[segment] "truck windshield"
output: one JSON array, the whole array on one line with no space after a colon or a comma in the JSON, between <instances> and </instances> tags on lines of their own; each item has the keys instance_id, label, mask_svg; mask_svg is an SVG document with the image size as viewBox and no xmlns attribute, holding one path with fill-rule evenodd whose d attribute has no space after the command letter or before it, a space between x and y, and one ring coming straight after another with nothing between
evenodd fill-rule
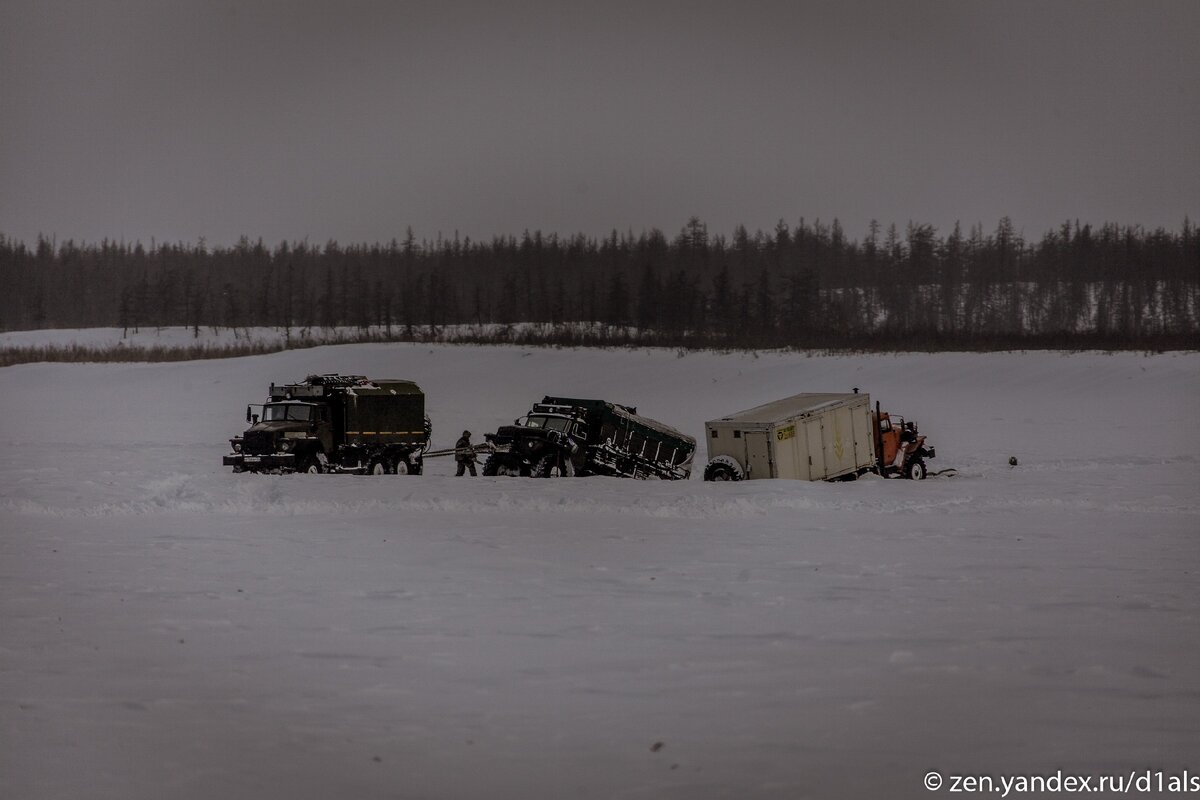
<instances>
[{"instance_id":1,"label":"truck windshield","mask_svg":"<svg viewBox=\"0 0 1200 800\"><path fill-rule=\"evenodd\" d=\"M531 415L526 418L525 425L527 427L541 428L560 431L567 431L571 421L564 417L560 417L543 415Z\"/></svg>"},{"instance_id":2,"label":"truck windshield","mask_svg":"<svg viewBox=\"0 0 1200 800\"><path fill-rule=\"evenodd\" d=\"M313 408L311 406L292 404L267 404L264 409L264 421L279 421L283 420L300 421L311 421Z\"/></svg>"}]
</instances>

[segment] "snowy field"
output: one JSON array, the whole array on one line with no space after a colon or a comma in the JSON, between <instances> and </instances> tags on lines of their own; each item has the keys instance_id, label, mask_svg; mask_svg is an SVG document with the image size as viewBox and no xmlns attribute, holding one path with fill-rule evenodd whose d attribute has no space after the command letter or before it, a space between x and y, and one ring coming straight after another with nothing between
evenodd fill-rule
<instances>
[{"instance_id":1,"label":"snowy field","mask_svg":"<svg viewBox=\"0 0 1200 800\"><path fill-rule=\"evenodd\" d=\"M807 357L801 354L694 354L382 344L316 348L242 359L161 364L32 364L0 369L0 798L110 799L417 798L935 798L922 784L925 773L1126 775L1135 770L1200 773L1200 354L1018 354ZM448 447L465 426L479 439L547 393L610 398L701 438L704 420L800 391L867 391L886 408L918 421L955 478L816 484L774 481L727 484L452 477L452 460L430 460L426 476L236 476L220 465L229 437L243 429L245 404L262 401L268 383L335 371L418 380L428 397L435 447Z\"/></svg>"}]
</instances>

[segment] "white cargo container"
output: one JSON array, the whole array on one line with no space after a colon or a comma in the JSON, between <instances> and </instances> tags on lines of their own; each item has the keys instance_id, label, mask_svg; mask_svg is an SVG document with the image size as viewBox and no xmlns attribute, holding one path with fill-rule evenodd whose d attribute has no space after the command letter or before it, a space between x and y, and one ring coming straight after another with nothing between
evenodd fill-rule
<instances>
[{"instance_id":1,"label":"white cargo container","mask_svg":"<svg viewBox=\"0 0 1200 800\"><path fill-rule=\"evenodd\" d=\"M828 480L865 473L877 466L869 394L804 393L769 403L705 423L709 459L704 476L706 480L731 480L773 478L808 480Z\"/></svg>"}]
</instances>

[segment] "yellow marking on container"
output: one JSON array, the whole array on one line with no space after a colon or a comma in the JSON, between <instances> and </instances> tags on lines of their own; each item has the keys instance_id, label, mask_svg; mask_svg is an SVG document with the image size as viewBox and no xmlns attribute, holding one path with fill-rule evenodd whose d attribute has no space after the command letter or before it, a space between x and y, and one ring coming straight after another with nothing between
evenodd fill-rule
<instances>
[{"instance_id":1,"label":"yellow marking on container","mask_svg":"<svg viewBox=\"0 0 1200 800\"><path fill-rule=\"evenodd\" d=\"M796 437L795 436L795 424L778 429L776 435L778 441L782 441Z\"/></svg>"},{"instance_id":2,"label":"yellow marking on container","mask_svg":"<svg viewBox=\"0 0 1200 800\"><path fill-rule=\"evenodd\" d=\"M835 414L834 419L835 436L834 441L834 451L840 461L844 456L844 445L840 431L840 427L837 416Z\"/></svg>"}]
</instances>

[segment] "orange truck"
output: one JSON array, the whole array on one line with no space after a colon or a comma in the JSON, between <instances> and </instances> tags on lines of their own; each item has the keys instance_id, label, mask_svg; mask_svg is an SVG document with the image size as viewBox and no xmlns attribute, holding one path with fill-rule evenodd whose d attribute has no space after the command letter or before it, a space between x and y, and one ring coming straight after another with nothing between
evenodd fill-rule
<instances>
[{"instance_id":1,"label":"orange truck","mask_svg":"<svg viewBox=\"0 0 1200 800\"><path fill-rule=\"evenodd\" d=\"M906 421L902 417L881 411L877 402L872 417L878 468L876 472L885 477L900 477L919 480L924 479L929 472L925 460L935 458L936 450L925 443L927 437L918 433L916 422Z\"/></svg>"},{"instance_id":2,"label":"orange truck","mask_svg":"<svg viewBox=\"0 0 1200 800\"><path fill-rule=\"evenodd\" d=\"M851 393L802 393L706 422L706 441L709 459L704 471L704 480L721 481L774 478L805 480L848 480L870 472L886 477L924 479L928 473L925 462L936 454L913 424L898 416L880 411L878 402L872 411L869 394Z\"/></svg>"}]
</instances>

